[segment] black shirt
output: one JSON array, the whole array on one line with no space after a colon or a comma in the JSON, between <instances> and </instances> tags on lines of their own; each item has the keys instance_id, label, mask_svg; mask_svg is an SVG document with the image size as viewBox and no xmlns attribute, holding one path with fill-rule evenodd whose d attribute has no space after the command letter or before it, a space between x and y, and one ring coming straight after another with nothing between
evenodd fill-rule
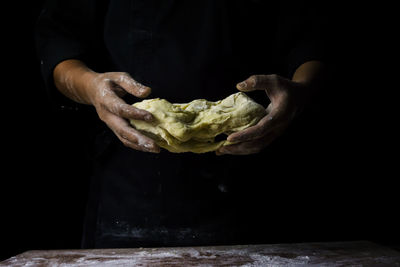
<instances>
[{"instance_id":1,"label":"black shirt","mask_svg":"<svg viewBox=\"0 0 400 267\"><path fill-rule=\"evenodd\" d=\"M276 73L288 77L303 63L310 60L322 60L322 40L319 35L321 23L315 6L305 1L288 1L208 0L135 0L103 1L96 0L72 1L51 0L46 4L37 25L37 46L47 87L55 102L64 107L81 107L60 94L53 86L52 71L59 62L72 58L79 58L96 71L126 71L136 80L152 88L152 97L164 98L172 102L186 102L197 99L219 100L235 92L235 84L254 74ZM267 207L264 175L259 163L269 158L268 152L246 157L217 157L211 153L198 155L190 154L173 154L164 151L158 155L148 154L123 147L109 130L105 129L98 134L96 141L97 152L94 161L93 187L89 203L84 242L84 247L118 247L207 244L247 242L255 242L264 236L261 232L265 225L263 208ZM266 95L250 94L259 102L266 102ZM138 100L129 96L126 101L130 103Z\"/></svg>"}]
</instances>

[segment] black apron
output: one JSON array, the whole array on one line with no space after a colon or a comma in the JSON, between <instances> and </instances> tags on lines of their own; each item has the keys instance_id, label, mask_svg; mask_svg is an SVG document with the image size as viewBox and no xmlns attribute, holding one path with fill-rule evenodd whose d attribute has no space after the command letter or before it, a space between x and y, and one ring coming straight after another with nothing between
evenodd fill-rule
<instances>
[{"instance_id":1,"label":"black apron","mask_svg":"<svg viewBox=\"0 0 400 267\"><path fill-rule=\"evenodd\" d=\"M213 153L197 155L189 153L175 154L163 151L159 154L144 153L124 147L107 128L97 138L97 155L94 162L93 186L88 208L83 247L122 247L200 245L241 243L248 239L254 242L257 237L249 235L248 223L243 222L247 208L240 212L240 205L249 200L249 194L245 194L243 183L257 177L254 160L251 166L244 166L245 159L238 157L218 157ZM258 16L261 4L252 2L228 1L147 1L110 1L105 21L104 36L112 70L129 72L134 79L153 88L151 97L167 98L170 102L186 102L196 99L218 100L236 92L235 84L255 73L268 73L274 66L268 43L261 43L259 34L265 25L265 17ZM239 177L240 169L250 168L246 178ZM131 97L127 97L126 102L139 101ZM266 102L264 93L259 100ZM256 158L263 158L262 153Z\"/></svg>"}]
</instances>

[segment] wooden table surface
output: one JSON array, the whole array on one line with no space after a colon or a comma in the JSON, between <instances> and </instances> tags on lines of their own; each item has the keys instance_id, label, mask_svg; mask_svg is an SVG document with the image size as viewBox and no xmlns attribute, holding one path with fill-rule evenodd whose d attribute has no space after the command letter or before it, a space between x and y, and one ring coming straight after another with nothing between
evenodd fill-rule
<instances>
[{"instance_id":1,"label":"wooden table surface","mask_svg":"<svg viewBox=\"0 0 400 267\"><path fill-rule=\"evenodd\" d=\"M122 249L67 250L29 251L0 262L0 266L296 266L300 265L317 266L400 266L400 252L366 241L358 241L354 242L310 243L230 246L198 247L152 248Z\"/></svg>"}]
</instances>

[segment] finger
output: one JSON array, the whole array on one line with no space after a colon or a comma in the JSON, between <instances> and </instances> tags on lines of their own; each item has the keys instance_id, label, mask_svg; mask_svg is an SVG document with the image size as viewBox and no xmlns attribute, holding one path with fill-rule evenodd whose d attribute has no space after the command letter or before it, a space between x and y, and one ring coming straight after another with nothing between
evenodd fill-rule
<instances>
[{"instance_id":1,"label":"finger","mask_svg":"<svg viewBox=\"0 0 400 267\"><path fill-rule=\"evenodd\" d=\"M152 152L136 144L131 142L128 140L123 138L123 137L116 135L120 141L124 144L124 146L140 151L145 152Z\"/></svg>"},{"instance_id":2,"label":"finger","mask_svg":"<svg viewBox=\"0 0 400 267\"><path fill-rule=\"evenodd\" d=\"M160 149L154 140L142 134L130 126L127 121L113 114L109 114L104 120L108 126L125 145L132 148L136 149L140 148L139 150L150 152L159 153Z\"/></svg>"},{"instance_id":3,"label":"finger","mask_svg":"<svg viewBox=\"0 0 400 267\"><path fill-rule=\"evenodd\" d=\"M240 144L225 146L221 148L217 151L217 155L228 155L226 154L233 155L246 155L258 153L261 149L262 148L256 147L259 144L252 144L244 143L240 143Z\"/></svg>"},{"instance_id":4,"label":"finger","mask_svg":"<svg viewBox=\"0 0 400 267\"><path fill-rule=\"evenodd\" d=\"M113 74L113 77L112 81L117 85L122 88L129 93L135 96L140 98L144 98L151 94L151 88L143 85L140 83L136 81L127 73L122 73L118 72Z\"/></svg>"},{"instance_id":5,"label":"finger","mask_svg":"<svg viewBox=\"0 0 400 267\"><path fill-rule=\"evenodd\" d=\"M110 112L121 117L128 119L134 119L138 120L151 121L153 120L153 116L150 112L140 109L128 104L120 98L114 93L113 92L108 94L107 95L103 101L103 106Z\"/></svg>"},{"instance_id":6,"label":"finger","mask_svg":"<svg viewBox=\"0 0 400 267\"><path fill-rule=\"evenodd\" d=\"M237 89L238 89L245 92L257 90L276 90L279 85L279 84L281 77L275 74L270 74L272 75L253 75L251 76L246 80L238 84L237 85Z\"/></svg>"},{"instance_id":7,"label":"finger","mask_svg":"<svg viewBox=\"0 0 400 267\"><path fill-rule=\"evenodd\" d=\"M232 155L246 155L258 153L263 149L270 144L279 136L279 132L273 132L268 135L260 139L250 141L221 147L220 149L216 151L217 155L231 154Z\"/></svg>"},{"instance_id":8,"label":"finger","mask_svg":"<svg viewBox=\"0 0 400 267\"><path fill-rule=\"evenodd\" d=\"M278 121L275 117L276 112L272 111L272 112L263 117L257 124L246 129L241 131L230 134L227 138L228 141L233 142L243 142L261 138L267 134L274 129L277 124L277 120Z\"/></svg>"},{"instance_id":9,"label":"finger","mask_svg":"<svg viewBox=\"0 0 400 267\"><path fill-rule=\"evenodd\" d=\"M250 142L246 142L233 145L225 146L221 148L220 147L219 153L221 154L240 155L246 155L258 153L262 148L260 142L251 141Z\"/></svg>"}]
</instances>

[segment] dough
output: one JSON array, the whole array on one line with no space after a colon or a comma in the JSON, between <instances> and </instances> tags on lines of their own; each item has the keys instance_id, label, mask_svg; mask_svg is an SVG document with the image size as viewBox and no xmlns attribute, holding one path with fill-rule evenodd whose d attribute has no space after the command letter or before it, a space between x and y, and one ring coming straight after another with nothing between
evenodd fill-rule
<instances>
[{"instance_id":1,"label":"dough","mask_svg":"<svg viewBox=\"0 0 400 267\"><path fill-rule=\"evenodd\" d=\"M149 111L155 118L153 122L147 122L139 120L131 120L130 123L138 130L144 134L154 139L159 146L171 152L177 153L186 152L203 153L217 150L220 147L231 143L226 140L220 141L215 141L215 137L221 134L229 135L231 133L242 130L256 124L260 119L266 115L265 108L251 99L246 94L239 92L217 102L212 102L202 99L195 100L186 104L172 104L166 100L157 98L146 100L133 104L137 108Z\"/></svg>"}]
</instances>

